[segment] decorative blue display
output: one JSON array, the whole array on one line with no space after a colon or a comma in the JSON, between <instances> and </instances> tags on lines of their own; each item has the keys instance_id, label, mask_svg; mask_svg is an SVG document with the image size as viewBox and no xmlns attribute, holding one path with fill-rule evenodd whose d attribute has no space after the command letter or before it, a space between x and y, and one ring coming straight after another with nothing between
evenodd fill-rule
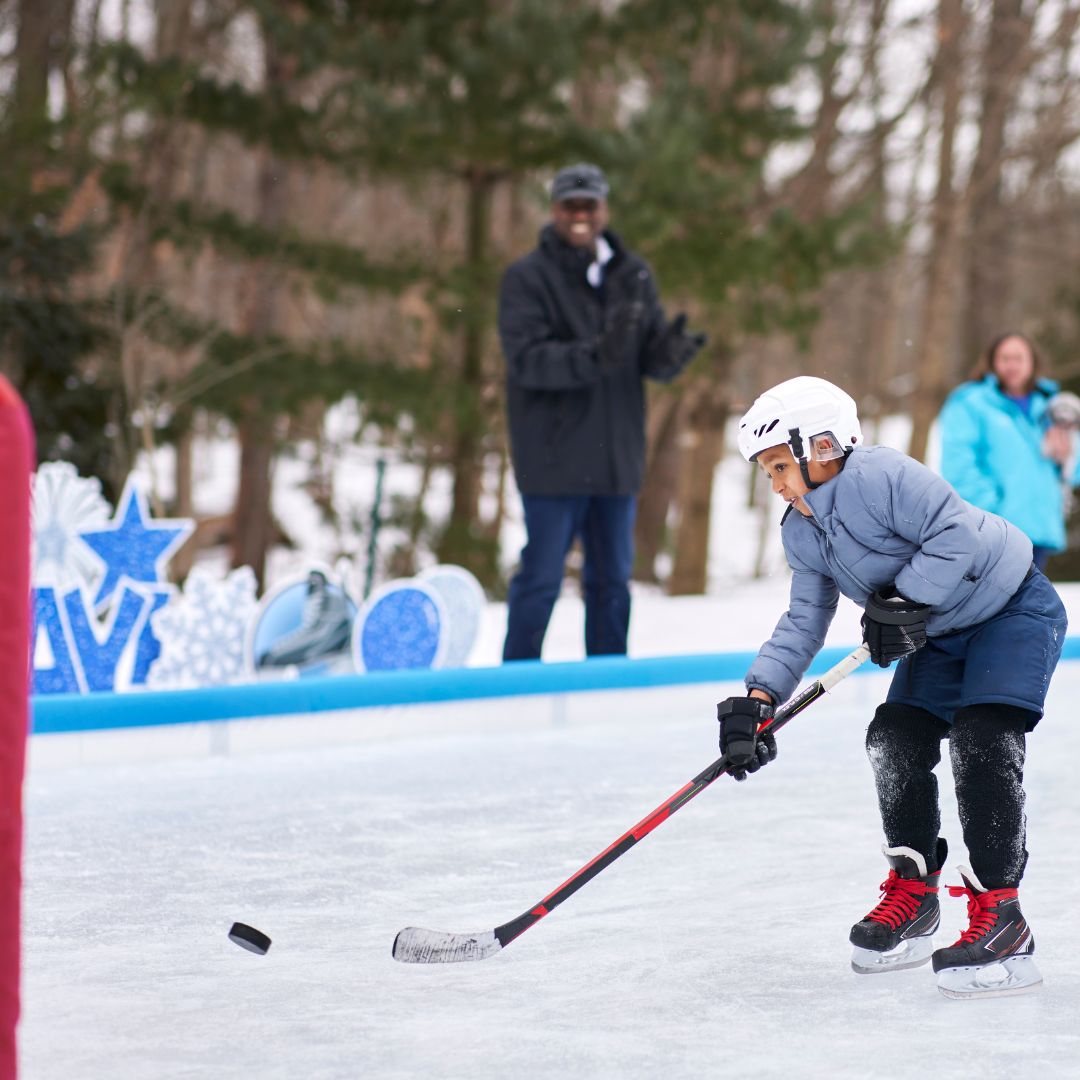
<instances>
[{"instance_id":1,"label":"decorative blue display","mask_svg":"<svg viewBox=\"0 0 1080 1080\"><path fill-rule=\"evenodd\" d=\"M283 582L263 598L251 626L245 651L249 670L263 674L288 672L309 676L351 669L349 646L357 607L326 569L312 569L302 578Z\"/></svg>"},{"instance_id":2,"label":"decorative blue display","mask_svg":"<svg viewBox=\"0 0 1080 1080\"><path fill-rule=\"evenodd\" d=\"M143 586L122 578L120 589L104 623L95 615L88 593L83 588L72 588L59 597L50 585L35 589L35 636L33 660L33 692L39 694L121 690L144 684L150 661L146 659L157 645L147 622L150 610L167 602L171 594L169 586L148 590Z\"/></svg>"},{"instance_id":3,"label":"decorative blue display","mask_svg":"<svg viewBox=\"0 0 1080 1080\"><path fill-rule=\"evenodd\" d=\"M131 676L131 685L142 686L147 684L150 669L162 653L162 645L155 633L152 616L171 602L178 592L173 585L162 585L154 588L140 590L151 600L150 607L146 610L143 625L138 637Z\"/></svg>"},{"instance_id":4,"label":"decorative blue display","mask_svg":"<svg viewBox=\"0 0 1080 1080\"><path fill-rule=\"evenodd\" d=\"M440 664L445 653L444 629L446 624L445 610L437 593L425 584L412 580L391 583L379 590L362 609L353 629L353 655L358 669L372 671L431 668Z\"/></svg>"},{"instance_id":5,"label":"decorative blue display","mask_svg":"<svg viewBox=\"0 0 1080 1080\"><path fill-rule=\"evenodd\" d=\"M153 690L222 685L239 680L245 674L244 645L247 631L256 609L257 581L249 566L233 570L223 580L205 567L195 566L187 577L182 593L161 609L154 609L148 620L161 643L159 656L150 669L146 685Z\"/></svg>"},{"instance_id":6,"label":"decorative blue display","mask_svg":"<svg viewBox=\"0 0 1080 1080\"><path fill-rule=\"evenodd\" d=\"M116 690L116 676L122 653L132 639L137 625L145 615L147 599L125 584L119 598L112 606L104 628L86 607L84 595L81 590L70 590L63 598L75 652L79 658L88 691Z\"/></svg>"},{"instance_id":7,"label":"decorative blue display","mask_svg":"<svg viewBox=\"0 0 1080 1080\"><path fill-rule=\"evenodd\" d=\"M49 585L34 590L34 634L32 680L32 690L34 694L79 693L85 691L85 683L71 643L71 635L63 608L58 602L55 589Z\"/></svg>"},{"instance_id":8,"label":"decorative blue display","mask_svg":"<svg viewBox=\"0 0 1080 1080\"><path fill-rule=\"evenodd\" d=\"M447 624L445 631L447 644L442 667L459 667L465 665L477 639L485 598L483 589L476 577L464 568L456 565L441 564L420 573L416 579L436 590L446 610Z\"/></svg>"},{"instance_id":9,"label":"decorative blue display","mask_svg":"<svg viewBox=\"0 0 1080 1080\"><path fill-rule=\"evenodd\" d=\"M34 477L32 508L33 535L31 580L34 586L50 586L62 593L75 586L95 587L104 572L99 560L81 539L80 533L104 527L109 522L110 508L101 493L100 481L95 478L81 478L71 463L58 461L40 463Z\"/></svg>"},{"instance_id":10,"label":"decorative blue display","mask_svg":"<svg viewBox=\"0 0 1080 1080\"><path fill-rule=\"evenodd\" d=\"M36 694L123 690L145 685L150 668L162 649L148 616L167 605L177 590L164 580L167 562L195 527L189 518L152 522L145 499L130 476L111 521L97 481L81 480L69 464L43 465L35 479L34 495L35 557L35 625L33 660L33 687ZM80 521L93 527L75 528Z\"/></svg>"},{"instance_id":11,"label":"decorative blue display","mask_svg":"<svg viewBox=\"0 0 1080 1080\"><path fill-rule=\"evenodd\" d=\"M167 562L192 531L195 524L189 519L164 519L151 523L145 498L139 491L133 480L129 477L111 523L108 527L81 532L80 537L104 562L106 571L94 599L95 606L100 610L107 605L125 575L137 582L155 584L164 581Z\"/></svg>"}]
</instances>

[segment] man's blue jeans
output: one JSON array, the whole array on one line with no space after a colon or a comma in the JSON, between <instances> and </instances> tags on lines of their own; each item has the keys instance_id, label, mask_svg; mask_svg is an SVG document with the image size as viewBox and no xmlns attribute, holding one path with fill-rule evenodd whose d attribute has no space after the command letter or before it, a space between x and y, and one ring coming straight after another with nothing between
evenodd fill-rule
<instances>
[{"instance_id":1,"label":"man's blue jeans","mask_svg":"<svg viewBox=\"0 0 1080 1080\"><path fill-rule=\"evenodd\" d=\"M633 563L633 535L637 497L632 496L523 496L527 541L520 558L521 564L509 587L508 624L503 660L539 659L552 609L561 587L566 556L575 538L580 535L584 552L583 585L585 609L585 640L587 656L626 654L630 607L629 580Z\"/></svg>"}]
</instances>

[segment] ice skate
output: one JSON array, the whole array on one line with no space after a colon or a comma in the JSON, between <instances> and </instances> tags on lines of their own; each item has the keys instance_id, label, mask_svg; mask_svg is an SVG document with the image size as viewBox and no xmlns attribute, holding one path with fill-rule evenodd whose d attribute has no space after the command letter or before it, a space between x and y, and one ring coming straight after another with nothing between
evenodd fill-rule
<instances>
[{"instance_id":1,"label":"ice skate","mask_svg":"<svg viewBox=\"0 0 1080 1080\"><path fill-rule=\"evenodd\" d=\"M877 906L851 930L850 940L854 947L851 959L852 970L860 974L902 970L922 965L929 960L933 951L932 937L939 924L938 882L941 864L947 856L946 841L938 838L934 864L929 865L922 854L909 847L882 848L891 868L888 878L881 884L882 896Z\"/></svg>"},{"instance_id":2,"label":"ice skate","mask_svg":"<svg viewBox=\"0 0 1080 1080\"><path fill-rule=\"evenodd\" d=\"M1020 909L1016 889L985 890L970 869L962 867L960 872L965 886L948 886L950 895L967 897L969 926L953 945L935 951L931 960L938 977L938 987L945 996L957 999L1004 996L1030 992L1041 986L1042 978L1034 962L1034 938Z\"/></svg>"},{"instance_id":3,"label":"ice skate","mask_svg":"<svg viewBox=\"0 0 1080 1080\"><path fill-rule=\"evenodd\" d=\"M351 618L346 597L340 590L332 590L323 572L315 570L309 573L300 627L275 642L259 659L258 667L271 667L300 666L341 651L347 647L351 632Z\"/></svg>"}]
</instances>

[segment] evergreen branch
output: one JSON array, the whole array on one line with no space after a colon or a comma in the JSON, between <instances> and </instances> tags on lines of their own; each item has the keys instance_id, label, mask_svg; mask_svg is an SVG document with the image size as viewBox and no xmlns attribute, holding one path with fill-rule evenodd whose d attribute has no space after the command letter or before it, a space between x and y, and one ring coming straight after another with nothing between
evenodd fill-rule
<instances>
[{"instance_id":1,"label":"evergreen branch","mask_svg":"<svg viewBox=\"0 0 1080 1080\"><path fill-rule=\"evenodd\" d=\"M268 259L279 265L308 273L316 277L325 291L336 283L396 293L421 280L434 280L431 270L418 262L372 263L362 251L348 244L308 240L292 230L269 231L226 210L205 211L192 200L178 199L157 208L158 218L151 239L168 238L181 247L191 247L200 241L208 241L218 250L231 252L249 260ZM135 183L128 166L113 164L102 172L102 185L114 202L139 210L145 206L149 193L147 187Z\"/></svg>"},{"instance_id":2,"label":"evergreen branch","mask_svg":"<svg viewBox=\"0 0 1080 1080\"><path fill-rule=\"evenodd\" d=\"M339 156L333 145L321 136L321 110L306 107L274 91L251 91L236 81L222 82L206 75L198 66L173 55L153 60L129 42L115 41L99 46L93 58L94 67L109 76L129 109L145 109L152 114L165 114L201 125L205 130L231 133L248 145L266 145L281 157L306 160L316 157L332 162Z\"/></svg>"}]
</instances>

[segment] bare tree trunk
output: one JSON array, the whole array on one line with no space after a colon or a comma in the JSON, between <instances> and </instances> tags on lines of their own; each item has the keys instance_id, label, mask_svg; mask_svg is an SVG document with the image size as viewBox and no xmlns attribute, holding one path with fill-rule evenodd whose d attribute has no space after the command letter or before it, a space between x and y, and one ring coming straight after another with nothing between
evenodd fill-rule
<instances>
[{"instance_id":1,"label":"bare tree trunk","mask_svg":"<svg viewBox=\"0 0 1080 1080\"><path fill-rule=\"evenodd\" d=\"M812 149L807 162L784 186L784 201L805 219L812 219L825 213L834 182L832 159L840 137L839 118L854 94L854 89L842 95L837 90L838 69L843 47L832 43L842 35L842 27L838 27L835 0L816 0L816 13L827 28L828 39L816 64L820 98L812 130Z\"/></svg>"},{"instance_id":2,"label":"bare tree trunk","mask_svg":"<svg viewBox=\"0 0 1080 1080\"><path fill-rule=\"evenodd\" d=\"M254 413L239 424L238 433L241 450L240 458L238 492L235 507L231 551L231 567L250 566L254 571L261 591L265 580L266 559L272 540L272 521L270 509L272 466L274 455L274 445L268 434L266 420Z\"/></svg>"},{"instance_id":3,"label":"bare tree trunk","mask_svg":"<svg viewBox=\"0 0 1080 1080\"><path fill-rule=\"evenodd\" d=\"M958 304L958 208L954 185L954 146L962 93L962 42L965 26L963 0L940 0L938 12L938 53L936 59L938 84L941 98L941 124L937 185L932 208L932 233L922 325L922 338L915 366L917 386L912 412L912 433L909 453L920 461L925 458L930 428L950 386Z\"/></svg>"},{"instance_id":4,"label":"bare tree trunk","mask_svg":"<svg viewBox=\"0 0 1080 1080\"><path fill-rule=\"evenodd\" d=\"M122 484L140 449L150 452L154 449L153 411L146 402L146 388L162 374L152 363L143 325L153 305L152 297L161 280L153 238L162 210L174 198L183 164L183 131L178 116L164 115L156 119L141 144L137 175L147 194L137 214L123 210L117 243L107 274L115 286L113 317L124 400L116 407L125 413L116 420L122 434L113 456L116 463L116 484ZM155 48L157 57L187 56L191 26L191 5L183 0L159 0ZM134 429L128 418L142 411L141 444L136 442Z\"/></svg>"},{"instance_id":5,"label":"bare tree trunk","mask_svg":"<svg viewBox=\"0 0 1080 1080\"><path fill-rule=\"evenodd\" d=\"M771 492L763 473L756 467L752 472L751 493L756 499L759 516L759 527L752 576L754 580L761 580L765 575L765 571L769 537L772 533L773 518L770 510L769 497Z\"/></svg>"},{"instance_id":6,"label":"bare tree trunk","mask_svg":"<svg viewBox=\"0 0 1080 1080\"><path fill-rule=\"evenodd\" d=\"M686 423L679 438L680 450L678 493L679 520L676 532L675 560L669 585L670 595L699 595L706 591L714 471L722 457L724 446L724 430L729 408L726 374L731 363L728 357L716 379L703 380L691 389L686 410Z\"/></svg>"},{"instance_id":7,"label":"bare tree trunk","mask_svg":"<svg viewBox=\"0 0 1080 1080\"><path fill-rule=\"evenodd\" d=\"M183 518L195 518L193 493L194 489L193 460L194 436L189 428L179 436L175 444L175 476L176 496L173 515ZM170 578L180 582L186 578L192 567L198 548L193 534L174 555L169 565Z\"/></svg>"},{"instance_id":8,"label":"bare tree trunk","mask_svg":"<svg viewBox=\"0 0 1080 1080\"><path fill-rule=\"evenodd\" d=\"M251 566L261 589L264 584L267 554L272 541L271 484L275 445L272 419L263 413L259 399L253 396L246 404L238 430L240 445L239 481L235 507L231 557L232 567ZM249 293L241 321L241 333L256 339L268 337L276 329L275 316L281 285L281 271L266 259L252 263L247 285ZM281 230L286 218L287 200L286 167L268 147L262 147L256 187L254 217L258 226L271 235ZM296 65L293 57L281 54L265 35L267 87L287 88Z\"/></svg>"},{"instance_id":9,"label":"bare tree trunk","mask_svg":"<svg viewBox=\"0 0 1080 1080\"><path fill-rule=\"evenodd\" d=\"M14 88L13 109L16 125L24 129L39 127L47 121L48 82L52 58L52 40L57 31L57 21L66 6L62 0L18 0L18 27L15 47L16 69Z\"/></svg>"},{"instance_id":10,"label":"bare tree trunk","mask_svg":"<svg viewBox=\"0 0 1080 1080\"><path fill-rule=\"evenodd\" d=\"M886 265L861 274L862 302L857 306L855 340L864 351L851 366L852 376L850 391L862 410L880 416L891 367L890 361L898 314L898 270L901 260L894 256ZM870 163L866 189L873 202L874 225L883 232L889 228L887 209L888 192L887 179L888 162L886 150L887 130L882 113L883 88L880 67L880 46L889 0L874 0L871 6L865 66L869 83L869 102L875 121L868 149Z\"/></svg>"},{"instance_id":11,"label":"bare tree trunk","mask_svg":"<svg viewBox=\"0 0 1080 1080\"><path fill-rule=\"evenodd\" d=\"M682 398L679 394L670 392L658 397L653 406L654 412L650 426L654 429L648 465L638 502L635 530L635 558L634 579L651 583L657 583L656 560L665 536L668 516L678 483L680 456L678 443Z\"/></svg>"},{"instance_id":12,"label":"bare tree trunk","mask_svg":"<svg viewBox=\"0 0 1080 1080\"><path fill-rule=\"evenodd\" d=\"M1010 245L1011 231L1002 195L1002 168L1004 163L1006 126L1020 78L1028 65L1032 20L1024 14L1022 0L994 0L984 60L980 66L984 74L978 145L970 179L970 232L965 246L967 287L966 310L957 365L952 366L953 381L960 380L992 336L1006 328L1002 321L1008 318L1010 287Z\"/></svg>"},{"instance_id":13,"label":"bare tree trunk","mask_svg":"<svg viewBox=\"0 0 1080 1080\"><path fill-rule=\"evenodd\" d=\"M462 362L456 381L453 441L450 460L454 478L450 517L439 545L439 559L467 566L483 583L492 584L497 573L494 544L485 536L479 522L479 498L481 487L481 447L483 426L481 408L484 377L484 348L486 328L478 308L479 288L487 259L490 216L494 179L484 170L472 170L467 177L466 234L466 261L470 290L462 340Z\"/></svg>"}]
</instances>

